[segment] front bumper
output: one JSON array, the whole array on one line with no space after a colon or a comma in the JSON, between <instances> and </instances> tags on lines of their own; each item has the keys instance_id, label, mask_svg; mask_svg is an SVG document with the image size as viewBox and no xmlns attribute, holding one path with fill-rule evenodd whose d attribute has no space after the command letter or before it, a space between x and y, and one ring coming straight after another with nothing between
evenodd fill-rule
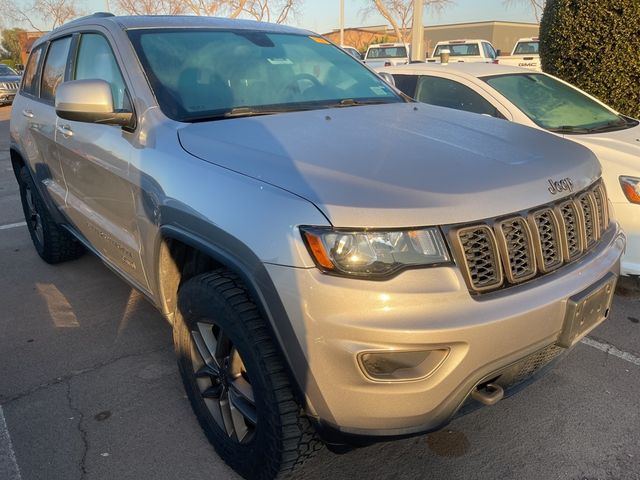
<instances>
[{"instance_id":1,"label":"front bumper","mask_svg":"<svg viewBox=\"0 0 640 480\"><path fill-rule=\"evenodd\" d=\"M621 260L621 275L629 275L640 276L640 205L633 204L628 201L623 203L617 203L613 205L616 218L624 231L627 239L627 243L626 250Z\"/></svg>"},{"instance_id":2,"label":"front bumper","mask_svg":"<svg viewBox=\"0 0 640 480\"><path fill-rule=\"evenodd\" d=\"M18 91L14 91L0 90L0 104L8 104L12 103L14 99L17 92Z\"/></svg>"},{"instance_id":3,"label":"front bumper","mask_svg":"<svg viewBox=\"0 0 640 480\"><path fill-rule=\"evenodd\" d=\"M390 280L379 282L356 280L324 275L315 268L307 269L267 265L268 272L277 288L306 359L306 365L290 365L307 396L309 414L329 430L348 435L379 437L406 435L432 430L446 424L459 410L477 385L519 361L554 344L561 333L568 298L602 279L610 272L619 274L619 260L625 246L624 237L617 225L604 234L598 246L587 255L555 272L522 285L472 298L460 273L455 267L409 270ZM371 380L365 375L358 361L358 354L367 351L429 350L449 348L448 355L431 374L418 380L385 382Z\"/></svg>"}]
</instances>

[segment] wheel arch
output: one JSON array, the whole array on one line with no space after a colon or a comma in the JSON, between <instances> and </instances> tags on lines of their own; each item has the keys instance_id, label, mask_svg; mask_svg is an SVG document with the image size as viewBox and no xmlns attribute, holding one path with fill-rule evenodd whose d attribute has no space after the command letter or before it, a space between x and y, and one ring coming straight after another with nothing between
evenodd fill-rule
<instances>
[{"instance_id":1,"label":"wheel arch","mask_svg":"<svg viewBox=\"0 0 640 480\"><path fill-rule=\"evenodd\" d=\"M224 232L216 232L220 236L215 243L210 240L176 225L162 225L160 229L159 243L157 247L156 262L156 278L159 304L166 317L173 323L179 287L182 283L196 275L222 267L238 275L265 320L277 347L281 354L291 378L297 398L308 414L314 416L316 411L313 405L325 402L309 369L307 361L288 316L275 287L265 267L258 257L245 245Z\"/></svg>"}]
</instances>

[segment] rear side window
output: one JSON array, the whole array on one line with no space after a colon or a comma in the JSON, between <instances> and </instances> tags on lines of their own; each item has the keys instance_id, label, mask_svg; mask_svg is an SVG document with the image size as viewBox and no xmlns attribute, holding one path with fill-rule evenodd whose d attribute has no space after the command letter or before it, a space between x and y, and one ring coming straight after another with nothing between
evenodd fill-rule
<instances>
[{"instance_id":1,"label":"rear side window","mask_svg":"<svg viewBox=\"0 0 640 480\"><path fill-rule=\"evenodd\" d=\"M396 87L405 94L413 99L415 96L417 83L418 81L418 75L406 75L396 74L393 75Z\"/></svg>"},{"instance_id":2,"label":"rear side window","mask_svg":"<svg viewBox=\"0 0 640 480\"><path fill-rule=\"evenodd\" d=\"M53 102L57 87L64 79L71 39L71 37L67 37L53 41L50 45L45 62L42 77L42 83L40 91L40 95L42 99Z\"/></svg>"},{"instance_id":3,"label":"rear side window","mask_svg":"<svg viewBox=\"0 0 640 480\"><path fill-rule=\"evenodd\" d=\"M415 99L421 102L444 107L480 114L485 114L496 117L502 118L497 109L481 96L470 88L458 82L443 78L428 76L422 76L419 80L416 89Z\"/></svg>"},{"instance_id":4,"label":"rear side window","mask_svg":"<svg viewBox=\"0 0 640 480\"><path fill-rule=\"evenodd\" d=\"M37 95L38 91L38 83L36 74L44 46L40 46L31 53L25 70L22 87L22 92L32 95Z\"/></svg>"},{"instance_id":5,"label":"rear side window","mask_svg":"<svg viewBox=\"0 0 640 480\"><path fill-rule=\"evenodd\" d=\"M83 34L81 38L76 64L74 79L78 80L87 79L99 79L107 81L111 87L114 109L130 111L131 108L126 93L126 86L112 50L106 38L99 34Z\"/></svg>"}]
</instances>

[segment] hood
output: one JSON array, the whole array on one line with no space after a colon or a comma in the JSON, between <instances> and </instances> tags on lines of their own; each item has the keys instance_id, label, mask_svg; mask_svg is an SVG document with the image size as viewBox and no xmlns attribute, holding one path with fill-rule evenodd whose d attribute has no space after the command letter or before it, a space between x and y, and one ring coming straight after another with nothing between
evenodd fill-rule
<instances>
[{"instance_id":1,"label":"hood","mask_svg":"<svg viewBox=\"0 0 640 480\"><path fill-rule=\"evenodd\" d=\"M5 76L0 76L0 83L11 82L20 82L21 78L21 76L12 75L9 75Z\"/></svg>"},{"instance_id":2,"label":"hood","mask_svg":"<svg viewBox=\"0 0 640 480\"><path fill-rule=\"evenodd\" d=\"M452 224L497 216L530 208L561 198L565 193L555 195L550 194L548 181L570 177L576 190L585 188L599 176L600 168L595 156L586 148L542 131L487 117L423 104L400 103L289 113L191 124L179 130L179 139L184 149L196 157L287 190L314 203L336 227L401 227Z\"/></svg>"},{"instance_id":3,"label":"hood","mask_svg":"<svg viewBox=\"0 0 640 480\"><path fill-rule=\"evenodd\" d=\"M627 175L640 176L640 124L638 126L624 130L590 135L575 135L567 137L589 148L596 154L605 170L612 169L622 175Z\"/></svg>"}]
</instances>

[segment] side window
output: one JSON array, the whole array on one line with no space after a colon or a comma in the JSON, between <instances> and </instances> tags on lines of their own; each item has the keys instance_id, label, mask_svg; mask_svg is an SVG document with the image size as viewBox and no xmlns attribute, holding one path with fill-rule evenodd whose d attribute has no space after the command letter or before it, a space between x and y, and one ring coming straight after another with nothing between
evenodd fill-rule
<instances>
[{"instance_id":1,"label":"side window","mask_svg":"<svg viewBox=\"0 0 640 480\"><path fill-rule=\"evenodd\" d=\"M69 50L71 41L71 37L66 37L61 39L51 42L47 54L43 70L40 93L40 97L45 100L53 102L57 87L64 79Z\"/></svg>"},{"instance_id":2,"label":"side window","mask_svg":"<svg viewBox=\"0 0 640 480\"><path fill-rule=\"evenodd\" d=\"M417 75L403 75L397 74L393 75L395 82L396 87L405 94L412 98L415 96L418 77Z\"/></svg>"},{"instance_id":3,"label":"side window","mask_svg":"<svg viewBox=\"0 0 640 480\"><path fill-rule=\"evenodd\" d=\"M39 63L44 47L40 46L31 53L25 71L22 86L22 91L31 95L37 95L38 91L38 87L37 72Z\"/></svg>"},{"instance_id":4,"label":"side window","mask_svg":"<svg viewBox=\"0 0 640 480\"><path fill-rule=\"evenodd\" d=\"M126 92L126 86L112 50L106 38L99 34L88 33L81 36L80 44L76 61L74 80L91 79L99 79L107 81L111 86L114 108L116 110L125 110L130 111L131 107Z\"/></svg>"},{"instance_id":5,"label":"side window","mask_svg":"<svg viewBox=\"0 0 640 480\"><path fill-rule=\"evenodd\" d=\"M470 88L458 82L451 80L437 77L427 76L421 76L416 91L416 100L425 103L480 114L485 114L499 118L503 118L496 108L481 96Z\"/></svg>"},{"instance_id":6,"label":"side window","mask_svg":"<svg viewBox=\"0 0 640 480\"><path fill-rule=\"evenodd\" d=\"M490 44L486 43L485 44L485 48L487 52L487 57L494 59L497 57L497 53L493 47Z\"/></svg>"}]
</instances>

